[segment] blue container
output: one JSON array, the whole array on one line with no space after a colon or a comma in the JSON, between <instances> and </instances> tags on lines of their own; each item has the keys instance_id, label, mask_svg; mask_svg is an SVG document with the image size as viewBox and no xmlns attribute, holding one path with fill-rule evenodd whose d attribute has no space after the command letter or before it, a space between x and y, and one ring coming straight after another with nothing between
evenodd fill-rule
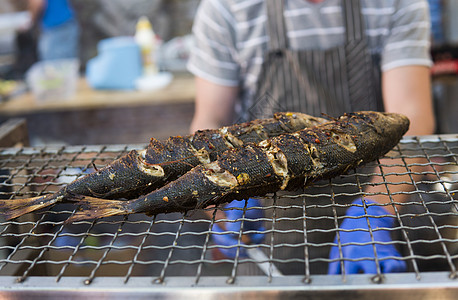
<instances>
[{"instance_id":1,"label":"blue container","mask_svg":"<svg viewBox=\"0 0 458 300\"><path fill-rule=\"evenodd\" d=\"M135 80L142 75L142 61L140 49L133 37L115 37L102 40L98 43L98 56L88 61L86 71L86 79L91 87L95 89L130 90L135 89Z\"/></svg>"}]
</instances>

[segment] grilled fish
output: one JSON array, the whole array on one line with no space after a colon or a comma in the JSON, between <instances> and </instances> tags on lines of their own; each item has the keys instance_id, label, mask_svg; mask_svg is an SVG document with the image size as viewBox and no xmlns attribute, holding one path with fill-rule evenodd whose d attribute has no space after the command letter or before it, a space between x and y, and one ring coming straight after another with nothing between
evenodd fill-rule
<instances>
[{"instance_id":1,"label":"grilled fish","mask_svg":"<svg viewBox=\"0 0 458 300\"><path fill-rule=\"evenodd\" d=\"M257 120L216 129L202 130L188 136L183 137L179 136L171 137L164 142L152 138L147 148L141 151L134 150L103 168L74 181L53 194L24 199L0 200L0 211L8 220L22 215L57 203L66 201L69 195L74 194L90 196L105 199L133 199L152 191L184 174L193 167L202 163L208 163L215 160L220 154L226 150L246 144L259 142L267 138L288 132L292 132L326 122L328 120L299 113L276 113L273 118Z\"/></svg>"},{"instance_id":2,"label":"grilled fish","mask_svg":"<svg viewBox=\"0 0 458 300\"><path fill-rule=\"evenodd\" d=\"M67 221L72 221L135 213L145 213L149 215L155 215L160 213L183 212L231 201L235 199L240 200L282 190L291 190L310 185L317 180L329 178L345 173L350 169L374 160L384 155L398 143L409 127L409 121L407 117L398 114L373 112L358 112L344 115L330 122L290 134L285 134L265 140L261 142L227 150L214 162L198 165L181 177L154 191L135 200L123 201L96 199L84 196L76 197L83 208Z\"/></svg>"}]
</instances>

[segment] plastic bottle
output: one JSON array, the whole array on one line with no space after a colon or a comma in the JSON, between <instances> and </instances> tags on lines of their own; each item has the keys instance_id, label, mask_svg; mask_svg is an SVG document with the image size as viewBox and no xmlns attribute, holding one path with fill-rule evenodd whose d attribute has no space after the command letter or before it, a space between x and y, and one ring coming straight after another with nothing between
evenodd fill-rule
<instances>
[{"instance_id":1,"label":"plastic bottle","mask_svg":"<svg viewBox=\"0 0 458 300\"><path fill-rule=\"evenodd\" d=\"M153 30L152 26L147 17L143 16L138 20L136 27L135 39L141 50L143 61L143 70L144 76L148 76L156 74L158 72L157 67L154 60L154 56L156 51L156 36Z\"/></svg>"}]
</instances>

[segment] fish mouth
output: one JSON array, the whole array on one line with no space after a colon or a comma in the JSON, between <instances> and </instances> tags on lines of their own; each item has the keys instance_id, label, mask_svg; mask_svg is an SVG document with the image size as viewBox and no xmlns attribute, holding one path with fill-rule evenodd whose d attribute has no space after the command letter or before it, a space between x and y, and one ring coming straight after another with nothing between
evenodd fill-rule
<instances>
[{"instance_id":1,"label":"fish mouth","mask_svg":"<svg viewBox=\"0 0 458 300\"><path fill-rule=\"evenodd\" d=\"M394 128L397 126L399 126L403 128L404 129L404 133L403 134L408 130L410 125L410 121L407 116L406 116L402 114L389 112L384 112L386 113L383 113L387 119L387 123L389 122L393 127Z\"/></svg>"},{"instance_id":2,"label":"fish mouth","mask_svg":"<svg viewBox=\"0 0 458 300\"><path fill-rule=\"evenodd\" d=\"M410 121L407 116L399 113L391 112L387 112L365 111L355 112L355 115L365 117L369 116L369 118L373 119L372 122L382 116L383 116L383 122L387 126L378 125L385 130L389 130L395 133L403 135L408 131L410 125Z\"/></svg>"}]
</instances>

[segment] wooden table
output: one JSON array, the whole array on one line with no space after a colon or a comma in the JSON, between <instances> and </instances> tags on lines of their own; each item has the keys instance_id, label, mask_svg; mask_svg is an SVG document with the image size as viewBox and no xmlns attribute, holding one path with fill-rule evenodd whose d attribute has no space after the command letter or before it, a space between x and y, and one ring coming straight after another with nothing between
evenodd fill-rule
<instances>
[{"instance_id":1,"label":"wooden table","mask_svg":"<svg viewBox=\"0 0 458 300\"><path fill-rule=\"evenodd\" d=\"M84 78L79 79L76 95L69 100L51 100L44 102L37 101L31 93L27 93L0 104L0 123L14 117L21 117L27 120L30 137L32 144L48 143L83 144L120 144L147 143L150 137L164 139L171 135L179 135L187 133L194 109L195 88L192 76L188 74L175 74L172 82L165 88L154 91L119 91L97 90L91 89Z\"/></svg>"}]
</instances>

